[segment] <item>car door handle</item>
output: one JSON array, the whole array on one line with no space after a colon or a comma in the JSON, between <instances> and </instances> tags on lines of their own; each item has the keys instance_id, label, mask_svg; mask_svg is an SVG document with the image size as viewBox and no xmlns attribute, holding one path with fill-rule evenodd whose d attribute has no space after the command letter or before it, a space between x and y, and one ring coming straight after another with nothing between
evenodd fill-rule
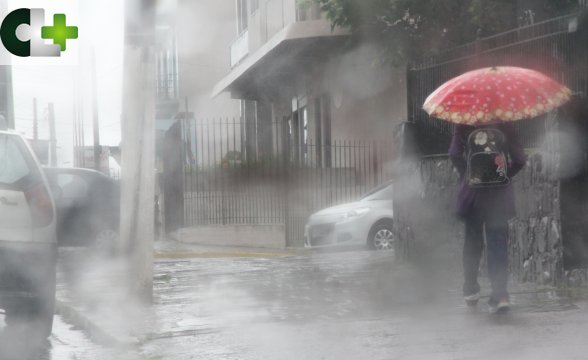
<instances>
[{"instance_id":1,"label":"car door handle","mask_svg":"<svg viewBox=\"0 0 588 360\"><path fill-rule=\"evenodd\" d=\"M7 206L18 206L18 202L16 201L11 201L5 197L0 197L0 204Z\"/></svg>"}]
</instances>

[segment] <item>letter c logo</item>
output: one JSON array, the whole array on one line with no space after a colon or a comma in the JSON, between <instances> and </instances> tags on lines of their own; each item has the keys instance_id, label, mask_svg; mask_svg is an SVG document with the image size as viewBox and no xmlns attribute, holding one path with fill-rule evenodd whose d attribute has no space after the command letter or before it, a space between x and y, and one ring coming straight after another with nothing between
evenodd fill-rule
<instances>
[{"instance_id":1,"label":"letter c logo","mask_svg":"<svg viewBox=\"0 0 588 360\"><path fill-rule=\"evenodd\" d=\"M16 31L19 26L23 24L31 25L31 10L22 8L9 13L4 20L0 28L0 37L6 49L14 55L22 57L28 57L31 55L30 50L31 49L30 40L22 41L16 36Z\"/></svg>"}]
</instances>

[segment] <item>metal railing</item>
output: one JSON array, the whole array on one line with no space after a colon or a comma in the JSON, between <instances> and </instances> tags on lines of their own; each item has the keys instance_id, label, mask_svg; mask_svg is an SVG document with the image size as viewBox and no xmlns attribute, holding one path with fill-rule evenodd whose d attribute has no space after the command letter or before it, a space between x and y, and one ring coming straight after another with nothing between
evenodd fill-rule
<instances>
[{"instance_id":1,"label":"metal railing","mask_svg":"<svg viewBox=\"0 0 588 360\"><path fill-rule=\"evenodd\" d=\"M384 167L390 153L388 144L347 140L336 140L321 143L311 139L303 143L295 142L289 126L281 122L272 122L265 127L257 123L255 136L247 136L248 126L237 119L197 120L183 123L184 155L184 226L208 225L263 224L285 224L288 244L292 246L302 246L304 226L309 215L318 210L331 205L354 200L390 177Z\"/></svg>"},{"instance_id":2,"label":"metal railing","mask_svg":"<svg viewBox=\"0 0 588 360\"><path fill-rule=\"evenodd\" d=\"M230 47L231 57L231 68L237 65L258 47L266 43L275 35L293 22L298 22L314 20L318 20L322 18L322 14L319 5L310 1L304 0L266 0L259 4L259 8L249 16L259 16L259 22L248 21L250 28L241 32L233 42ZM252 44L250 44L250 36L254 39ZM250 27L257 22L258 26Z\"/></svg>"},{"instance_id":3,"label":"metal railing","mask_svg":"<svg viewBox=\"0 0 588 360\"><path fill-rule=\"evenodd\" d=\"M569 86L575 92L588 93L588 53L584 40L580 39L577 27L581 13L574 13L481 39L476 42L450 49L436 57L431 57L410 66L408 73L408 94L409 118L416 126L420 148L424 155L446 153L448 148L453 126L447 122L430 118L422 109L422 105L428 95L444 82L467 71L483 67L512 65L538 70ZM519 122L518 127L524 147L536 147L544 135L544 122L535 120Z\"/></svg>"}]
</instances>

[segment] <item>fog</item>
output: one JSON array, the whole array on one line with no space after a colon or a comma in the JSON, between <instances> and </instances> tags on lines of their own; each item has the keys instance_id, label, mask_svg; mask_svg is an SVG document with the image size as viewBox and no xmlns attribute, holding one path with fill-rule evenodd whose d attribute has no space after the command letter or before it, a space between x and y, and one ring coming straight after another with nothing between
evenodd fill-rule
<instances>
[{"instance_id":1,"label":"fog","mask_svg":"<svg viewBox=\"0 0 588 360\"><path fill-rule=\"evenodd\" d=\"M98 2L78 1L55 1L49 5L45 2L27 1L28 6L46 8L46 20L50 19L50 12L65 12L68 16L67 21L79 27L79 41L68 41L68 51L59 60L49 64L35 65L29 61L13 59L13 82L15 121L16 129L31 138L33 137L33 99L37 98L38 128L39 139L48 139L47 104L54 103L55 107L56 128L58 147L58 160L61 165L73 166L74 122L77 116L82 123L85 135L84 141L86 145L92 145L92 98L94 91L91 79L92 67L92 52L96 58L97 94L101 141L103 145L119 146L120 140L120 119L122 95L123 35L123 2L112 0ZM24 5L22 1L5 0L9 9Z\"/></svg>"},{"instance_id":2,"label":"fog","mask_svg":"<svg viewBox=\"0 0 588 360\"><path fill-rule=\"evenodd\" d=\"M481 299L475 308L464 304L462 259L465 225L454 213L460 177L445 153L452 127L429 119L421 108L425 97L454 70L472 64L459 58L420 67L387 63L379 45L370 39L349 43L349 30L333 27L314 4L289 0L234 1L192 0L146 1L142 10L138 2L107 0L67 4L68 22L79 26L79 35L60 64L14 61L12 67L16 131L33 138L33 98L38 102L39 139L49 138L47 104L55 104L59 166L74 167L75 144L93 145L92 121L95 109L99 116L101 145L121 146L122 154L114 172L96 175L109 186L89 182L81 186L54 179L46 169L47 208L53 207L58 246L56 308L52 335L46 339L32 314L11 302L0 318L0 360L101 359L428 359L583 359L588 348L584 340L587 321L585 283L570 285L564 255L569 239L582 238L583 232L570 236L560 204L575 196L561 197L564 182L581 181L586 169L585 129L574 115L554 113L520 126L529 158L526 168L511 182L517 197L518 215L505 225L509 238L511 312L489 315L491 291L484 233L480 246L485 249L480 268ZM391 195L362 200L362 195L392 181ZM574 64L576 69L587 54L579 51ZM584 280L585 268L578 265L576 276ZM0 206L13 205L0 192ZM583 194L574 209L584 212ZM29 202L30 189L23 189L22 198ZM1 184L0 191L21 191ZM558 43L553 52L568 50ZM39 264L21 263L24 270ZM580 253L584 242L574 239ZM6 0L12 8L21 1ZM526 126L536 120L545 126ZM391 248L377 248L385 240ZM46 6L32 0L28 6Z\"/></svg>"}]
</instances>

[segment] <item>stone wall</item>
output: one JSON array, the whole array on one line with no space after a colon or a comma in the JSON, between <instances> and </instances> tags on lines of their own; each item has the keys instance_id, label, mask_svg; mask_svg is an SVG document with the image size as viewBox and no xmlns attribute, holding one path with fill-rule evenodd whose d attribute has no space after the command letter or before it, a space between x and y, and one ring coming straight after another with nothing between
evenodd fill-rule
<instances>
[{"instance_id":1,"label":"stone wall","mask_svg":"<svg viewBox=\"0 0 588 360\"><path fill-rule=\"evenodd\" d=\"M540 153L530 155L526 167L515 179L515 185L517 217L511 220L509 226L511 275L520 281L528 281L541 284L557 284L563 280L563 265L562 261L563 247L561 232L560 193L560 183L549 175L555 173L555 166Z\"/></svg>"},{"instance_id":2,"label":"stone wall","mask_svg":"<svg viewBox=\"0 0 588 360\"><path fill-rule=\"evenodd\" d=\"M395 202L395 215L397 229L403 250L410 260L426 266L461 271L461 257L464 234L464 227L454 214L454 209L458 178L447 156L431 156L407 162L400 166L402 176L398 176L398 193ZM544 284L558 284L565 280L562 262L563 251L559 205L560 201L560 183L549 176L554 171L555 157L547 158L540 153L530 154L527 165L514 179L516 197L517 217L511 220L509 224L511 275L519 281L529 281Z\"/></svg>"}]
</instances>

